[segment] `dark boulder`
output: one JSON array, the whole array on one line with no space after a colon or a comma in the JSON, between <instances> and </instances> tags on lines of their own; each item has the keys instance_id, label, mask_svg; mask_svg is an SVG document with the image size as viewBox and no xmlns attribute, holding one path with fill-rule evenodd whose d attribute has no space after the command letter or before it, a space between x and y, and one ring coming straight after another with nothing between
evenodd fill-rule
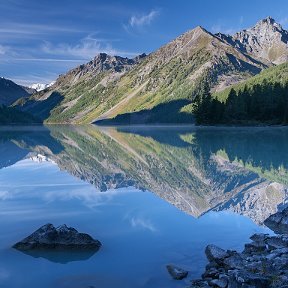
<instances>
[{"instance_id":1,"label":"dark boulder","mask_svg":"<svg viewBox=\"0 0 288 288\"><path fill-rule=\"evenodd\" d=\"M13 248L24 251L35 250L98 250L101 246L100 241L94 239L89 235L84 233L80 233L75 229L71 227L67 227L65 224L60 226L56 228L51 224L46 224L37 230L29 236L21 241L15 244Z\"/></svg>"},{"instance_id":2,"label":"dark boulder","mask_svg":"<svg viewBox=\"0 0 288 288\"><path fill-rule=\"evenodd\" d=\"M225 258L227 258L229 255L226 251L221 248L220 248L215 245L208 245L205 250L205 253L209 261L214 261L219 264L221 264Z\"/></svg>"},{"instance_id":3,"label":"dark boulder","mask_svg":"<svg viewBox=\"0 0 288 288\"><path fill-rule=\"evenodd\" d=\"M187 277L188 275L188 271L186 271L183 269L173 265L167 265L166 267L169 273L173 278L173 279L177 280L181 280Z\"/></svg>"}]
</instances>

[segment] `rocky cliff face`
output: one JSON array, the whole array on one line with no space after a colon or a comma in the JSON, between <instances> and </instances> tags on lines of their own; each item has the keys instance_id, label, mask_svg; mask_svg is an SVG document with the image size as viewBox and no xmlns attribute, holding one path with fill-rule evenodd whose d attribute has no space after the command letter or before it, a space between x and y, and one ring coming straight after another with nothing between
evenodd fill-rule
<instances>
[{"instance_id":1,"label":"rocky cliff face","mask_svg":"<svg viewBox=\"0 0 288 288\"><path fill-rule=\"evenodd\" d=\"M288 32L282 28L282 26L276 22L273 18L267 17L257 23L254 27L238 32L232 36L220 34L215 34L227 43L233 46L241 51L250 55L254 58L262 62L267 63L280 64L288 61Z\"/></svg>"},{"instance_id":2,"label":"rocky cliff face","mask_svg":"<svg viewBox=\"0 0 288 288\"><path fill-rule=\"evenodd\" d=\"M112 56L105 53L101 53L96 55L94 59L87 63L79 66L71 70L65 74L59 77L56 82L53 86L59 88L60 90L62 85L67 85L67 82L71 84L75 83L85 77L94 77L103 72L107 72L108 71L112 73L124 73L128 71L135 65L139 63L147 55L143 54L138 56L133 59L125 58L118 56Z\"/></svg>"}]
</instances>

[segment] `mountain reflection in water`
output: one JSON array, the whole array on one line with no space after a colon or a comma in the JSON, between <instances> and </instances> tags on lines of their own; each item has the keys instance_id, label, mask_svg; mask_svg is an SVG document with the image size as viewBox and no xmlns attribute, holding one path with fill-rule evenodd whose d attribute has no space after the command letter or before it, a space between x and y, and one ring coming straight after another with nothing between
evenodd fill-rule
<instances>
[{"instance_id":1,"label":"mountain reflection in water","mask_svg":"<svg viewBox=\"0 0 288 288\"><path fill-rule=\"evenodd\" d=\"M135 127L99 128L92 125L86 126L55 126L0 128L0 168L7 167L23 159L29 158L39 161L53 161L62 169L74 176L92 184L100 191L104 193L110 189L117 189L131 186L144 190L150 190L158 196L194 217L198 217L212 210L216 211L229 210L250 217L255 223L260 224L271 214L275 212L287 203L288 165L288 154L286 150L288 142L288 128L219 128L171 127Z\"/></svg>"}]
</instances>

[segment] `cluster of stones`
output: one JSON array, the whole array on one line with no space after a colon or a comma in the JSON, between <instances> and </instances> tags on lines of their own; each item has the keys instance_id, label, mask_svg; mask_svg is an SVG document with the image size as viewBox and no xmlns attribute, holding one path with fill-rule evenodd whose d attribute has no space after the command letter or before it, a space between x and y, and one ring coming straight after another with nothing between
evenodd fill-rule
<instances>
[{"instance_id":1,"label":"cluster of stones","mask_svg":"<svg viewBox=\"0 0 288 288\"><path fill-rule=\"evenodd\" d=\"M245 245L245 250L241 253L230 250L226 251L214 245L207 245L205 252L209 262L203 275L201 280L193 280L190 288L206 288L210 287L231 288L265 288L267 287L288 288L288 207L286 209L271 216L265 220L264 224L279 234L275 236L270 236L267 234L255 234L249 238L253 241Z\"/></svg>"}]
</instances>

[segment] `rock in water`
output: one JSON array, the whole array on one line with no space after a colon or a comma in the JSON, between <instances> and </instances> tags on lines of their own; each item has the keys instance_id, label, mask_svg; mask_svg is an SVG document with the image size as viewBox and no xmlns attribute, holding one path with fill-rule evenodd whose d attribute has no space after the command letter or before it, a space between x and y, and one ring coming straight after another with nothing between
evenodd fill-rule
<instances>
[{"instance_id":1,"label":"rock in water","mask_svg":"<svg viewBox=\"0 0 288 288\"><path fill-rule=\"evenodd\" d=\"M205 271L202 275L202 279L192 280L190 288L210 288L208 287L219 288L288 288L288 237L287 233L288 229L288 207L282 211L270 216L264 223L280 235L258 234L254 234L249 238L253 241L245 245L245 250L241 253L229 250L226 251L214 245L208 245L205 251L207 257L209 261Z\"/></svg>"},{"instance_id":2,"label":"rock in water","mask_svg":"<svg viewBox=\"0 0 288 288\"><path fill-rule=\"evenodd\" d=\"M215 245L208 245L205 250L205 253L209 261L215 261L216 263L221 262L223 262L224 258L227 258L229 256L227 252L224 250L220 248Z\"/></svg>"},{"instance_id":3,"label":"rock in water","mask_svg":"<svg viewBox=\"0 0 288 288\"><path fill-rule=\"evenodd\" d=\"M101 246L101 242L92 238L90 235L84 233L80 233L75 229L71 227L67 227L65 224L60 226L56 228L51 224L46 224L37 230L29 236L21 241L15 244L13 248L24 251L33 250L98 250Z\"/></svg>"},{"instance_id":4,"label":"rock in water","mask_svg":"<svg viewBox=\"0 0 288 288\"><path fill-rule=\"evenodd\" d=\"M176 280L182 280L182 279L187 277L188 273L188 271L186 271L181 268L177 267L173 265L167 265L166 267L170 275Z\"/></svg>"},{"instance_id":5,"label":"rock in water","mask_svg":"<svg viewBox=\"0 0 288 288\"><path fill-rule=\"evenodd\" d=\"M265 220L264 223L265 225L276 233L279 234L288 234L288 207L282 211L272 215Z\"/></svg>"}]
</instances>

